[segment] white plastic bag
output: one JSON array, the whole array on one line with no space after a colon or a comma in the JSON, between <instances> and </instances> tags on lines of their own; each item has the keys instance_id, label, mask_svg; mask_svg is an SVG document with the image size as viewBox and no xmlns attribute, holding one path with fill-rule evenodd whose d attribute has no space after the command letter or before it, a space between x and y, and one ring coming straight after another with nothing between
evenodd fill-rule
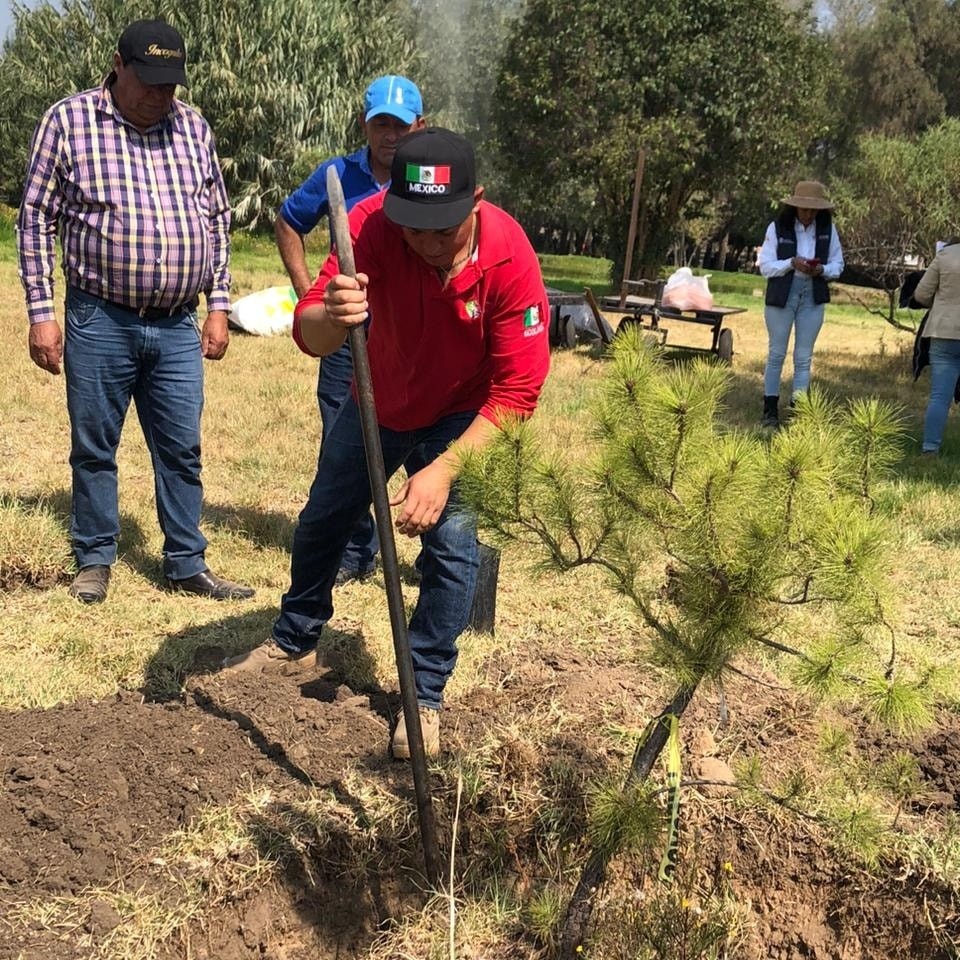
<instances>
[{"instance_id":1,"label":"white plastic bag","mask_svg":"<svg viewBox=\"0 0 960 960\"><path fill-rule=\"evenodd\" d=\"M229 319L232 325L250 334L258 336L270 336L288 332L292 328L294 308L297 301L297 296L292 286L275 286L246 295L233 303Z\"/></svg>"},{"instance_id":2,"label":"white plastic bag","mask_svg":"<svg viewBox=\"0 0 960 960\"><path fill-rule=\"evenodd\" d=\"M690 268L686 267L681 267L668 278L664 287L661 300L663 306L685 311L690 310L712 310L714 305L713 297L710 292L708 282L709 276L694 276Z\"/></svg>"}]
</instances>

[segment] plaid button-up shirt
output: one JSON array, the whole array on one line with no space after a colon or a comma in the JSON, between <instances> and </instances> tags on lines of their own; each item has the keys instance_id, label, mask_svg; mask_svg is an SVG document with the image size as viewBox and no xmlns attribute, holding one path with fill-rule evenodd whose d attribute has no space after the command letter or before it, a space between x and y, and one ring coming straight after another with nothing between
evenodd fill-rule
<instances>
[{"instance_id":1,"label":"plaid button-up shirt","mask_svg":"<svg viewBox=\"0 0 960 960\"><path fill-rule=\"evenodd\" d=\"M35 132L18 221L19 268L31 324L53 319L53 280L56 232L61 238L63 268L67 284L104 299L134 307L172 307L205 293L208 310L229 310L229 205L210 127L196 111L176 99L164 120L142 133L120 116L106 79L105 85L64 99L47 110Z\"/></svg>"}]
</instances>

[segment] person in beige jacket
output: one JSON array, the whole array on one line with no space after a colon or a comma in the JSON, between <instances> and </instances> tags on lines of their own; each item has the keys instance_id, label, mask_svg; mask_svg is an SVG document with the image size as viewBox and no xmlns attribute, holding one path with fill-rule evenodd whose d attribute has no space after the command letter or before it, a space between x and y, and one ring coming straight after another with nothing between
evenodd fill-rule
<instances>
[{"instance_id":1,"label":"person in beige jacket","mask_svg":"<svg viewBox=\"0 0 960 960\"><path fill-rule=\"evenodd\" d=\"M924 454L935 455L939 452L950 406L960 374L960 243L951 243L940 250L920 280L913 295L914 301L931 308L922 334L930 339L929 356L931 371L930 393L925 415L922 448Z\"/></svg>"}]
</instances>

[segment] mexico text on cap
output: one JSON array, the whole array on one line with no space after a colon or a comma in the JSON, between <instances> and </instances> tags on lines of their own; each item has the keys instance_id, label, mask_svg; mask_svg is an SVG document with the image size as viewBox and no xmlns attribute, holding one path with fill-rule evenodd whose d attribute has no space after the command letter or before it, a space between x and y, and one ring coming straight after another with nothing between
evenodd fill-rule
<instances>
[{"instance_id":1,"label":"mexico text on cap","mask_svg":"<svg viewBox=\"0 0 960 960\"><path fill-rule=\"evenodd\" d=\"M444 230L460 224L467 218L475 203L476 178L474 152L471 144L461 136L443 128L431 127L407 135L399 141L391 166L391 183L384 201L384 213L394 223L415 229Z\"/></svg>"}]
</instances>

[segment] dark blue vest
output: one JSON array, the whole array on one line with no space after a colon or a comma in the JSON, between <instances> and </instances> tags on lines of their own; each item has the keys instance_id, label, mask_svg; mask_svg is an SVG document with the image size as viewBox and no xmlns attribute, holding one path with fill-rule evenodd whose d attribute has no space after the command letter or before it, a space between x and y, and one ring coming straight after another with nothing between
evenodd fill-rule
<instances>
[{"instance_id":1,"label":"dark blue vest","mask_svg":"<svg viewBox=\"0 0 960 960\"><path fill-rule=\"evenodd\" d=\"M770 278L767 282L765 301L767 305L782 307L786 305L794 275L794 270L784 275ZM774 222L777 235L777 260L792 259L796 254L796 238L794 226L785 231L779 219ZM832 225L828 224L821 228L818 224L815 246L815 256L823 265L828 261L832 231ZM830 295L827 282L822 275L812 278L814 302L818 304L830 302Z\"/></svg>"}]
</instances>

